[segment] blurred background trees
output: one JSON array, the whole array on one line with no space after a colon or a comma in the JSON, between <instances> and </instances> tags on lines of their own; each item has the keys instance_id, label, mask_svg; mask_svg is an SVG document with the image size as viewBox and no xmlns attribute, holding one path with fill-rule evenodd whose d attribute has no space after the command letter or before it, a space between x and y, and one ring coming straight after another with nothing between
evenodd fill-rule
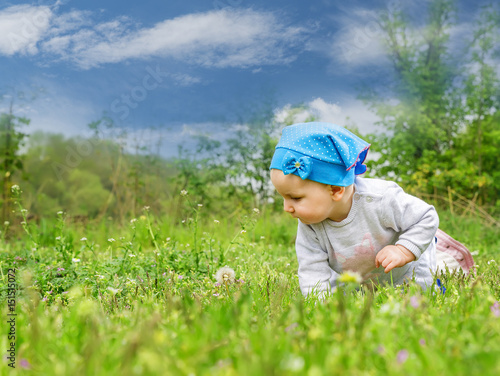
<instances>
[{"instance_id":1,"label":"blurred background trees","mask_svg":"<svg viewBox=\"0 0 500 376\"><path fill-rule=\"evenodd\" d=\"M434 0L430 4L425 25L415 29L407 16L400 9L381 18L388 55L393 65L394 77L388 93L383 94L368 90L361 96L380 117L381 133L369 135L374 149L382 155L377 160L371 162L371 170L375 176L395 179L412 191L437 195L447 195L450 189L466 198L477 200L480 204L499 207L500 176L496 167L500 149L500 88L497 68L492 59L500 54L500 17L497 7L489 6L483 9L474 23L473 35L463 42L461 53L452 55L449 50L449 42L455 13L454 0Z\"/></svg>"},{"instance_id":2,"label":"blurred background trees","mask_svg":"<svg viewBox=\"0 0 500 376\"><path fill-rule=\"evenodd\" d=\"M58 134L35 132L26 140L23 126L29 125L29 119L13 115L12 107L0 115L0 166L2 181L2 215L5 222L11 215L10 191L12 184L19 184L23 191L24 205L35 218L53 217L60 209L82 220L112 217L123 222L140 215L142 207L147 204L155 212L177 217L185 204L179 192L188 191L191 202L202 204L211 211L231 217L241 211L265 205L281 209L281 204L268 180L268 167L282 128L294 122L294 114L304 109L299 105L284 122L277 121L272 107L256 108L251 116L227 126L226 139L216 139L209 133L196 135L196 147L192 149L180 147L178 157L168 160L161 157L160 140L145 144L138 133L132 139L109 118L105 117L89 124L93 136L66 138ZM397 8L379 19L393 73L390 83L383 92L377 92L369 85L363 89L361 97L380 118L379 131L360 135L371 142L374 158L369 161L369 176L396 180L414 194L449 198L451 193L481 206L494 215L500 213L500 172L497 167L500 147L500 85L498 67L492 62L500 55L499 7L485 7L474 22L474 32L463 43L459 54L450 52L450 34L453 30L456 9L452 0L431 0L425 23L416 27L408 14Z\"/></svg>"}]
</instances>

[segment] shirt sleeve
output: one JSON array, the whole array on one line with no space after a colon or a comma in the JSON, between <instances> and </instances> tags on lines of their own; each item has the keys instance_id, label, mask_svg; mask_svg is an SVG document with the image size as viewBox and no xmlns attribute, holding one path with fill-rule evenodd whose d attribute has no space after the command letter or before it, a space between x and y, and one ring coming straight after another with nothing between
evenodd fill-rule
<instances>
[{"instance_id":1,"label":"shirt sleeve","mask_svg":"<svg viewBox=\"0 0 500 376\"><path fill-rule=\"evenodd\" d=\"M393 229L399 234L395 244L403 246L415 255L416 260L420 259L421 254L426 250L434 239L437 230L439 225L439 219L434 206L428 204L418 198L404 192L402 188L395 184L385 193L381 209L383 213L382 217L386 226Z\"/></svg>"},{"instance_id":2,"label":"shirt sleeve","mask_svg":"<svg viewBox=\"0 0 500 376\"><path fill-rule=\"evenodd\" d=\"M302 294L306 296L311 293L316 293L322 296L330 292L339 274L332 270L329 264L329 258L327 250L322 249L320 242L316 233L312 227L299 221L296 242L296 250L299 268L298 269L299 284Z\"/></svg>"}]
</instances>

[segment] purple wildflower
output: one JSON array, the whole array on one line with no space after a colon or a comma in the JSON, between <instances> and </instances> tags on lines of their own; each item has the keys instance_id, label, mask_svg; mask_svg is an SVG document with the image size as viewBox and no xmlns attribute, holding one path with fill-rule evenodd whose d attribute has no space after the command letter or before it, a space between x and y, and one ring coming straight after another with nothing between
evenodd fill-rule
<instances>
[{"instance_id":1,"label":"purple wildflower","mask_svg":"<svg viewBox=\"0 0 500 376\"><path fill-rule=\"evenodd\" d=\"M184 277L181 275L179 275L178 278L180 280L182 280Z\"/></svg>"},{"instance_id":2,"label":"purple wildflower","mask_svg":"<svg viewBox=\"0 0 500 376\"><path fill-rule=\"evenodd\" d=\"M45 297L41 300L44 301L48 301L48 299L49 298Z\"/></svg>"},{"instance_id":3,"label":"purple wildflower","mask_svg":"<svg viewBox=\"0 0 500 376\"><path fill-rule=\"evenodd\" d=\"M21 359L19 363L20 367L26 369L31 369L31 366L29 362L25 359Z\"/></svg>"},{"instance_id":4,"label":"purple wildflower","mask_svg":"<svg viewBox=\"0 0 500 376\"><path fill-rule=\"evenodd\" d=\"M57 268L57 271L65 271L65 269L61 267Z\"/></svg>"},{"instance_id":5,"label":"purple wildflower","mask_svg":"<svg viewBox=\"0 0 500 376\"><path fill-rule=\"evenodd\" d=\"M495 302L490 308L491 311L495 317L500 317L500 303L497 301L495 301Z\"/></svg>"},{"instance_id":6,"label":"purple wildflower","mask_svg":"<svg viewBox=\"0 0 500 376\"><path fill-rule=\"evenodd\" d=\"M221 283L217 282L217 284L216 282L214 286L216 287L220 287L221 285Z\"/></svg>"},{"instance_id":7,"label":"purple wildflower","mask_svg":"<svg viewBox=\"0 0 500 376\"><path fill-rule=\"evenodd\" d=\"M381 355L385 354L385 347L383 345L379 345L377 348L377 353Z\"/></svg>"},{"instance_id":8,"label":"purple wildflower","mask_svg":"<svg viewBox=\"0 0 500 376\"><path fill-rule=\"evenodd\" d=\"M414 296L410 297L410 304L413 308L417 309L420 305L419 300L417 296Z\"/></svg>"},{"instance_id":9,"label":"purple wildflower","mask_svg":"<svg viewBox=\"0 0 500 376\"><path fill-rule=\"evenodd\" d=\"M409 352L405 349L401 350L397 353L397 361L399 364L403 364L408 358L409 356Z\"/></svg>"},{"instance_id":10,"label":"purple wildflower","mask_svg":"<svg viewBox=\"0 0 500 376\"><path fill-rule=\"evenodd\" d=\"M426 344L425 338L424 340L423 338L419 340L419 344L422 346L425 346Z\"/></svg>"},{"instance_id":11,"label":"purple wildflower","mask_svg":"<svg viewBox=\"0 0 500 376\"><path fill-rule=\"evenodd\" d=\"M221 294L218 293L214 293L213 296L217 297Z\"/></svg>"}]
</instances>

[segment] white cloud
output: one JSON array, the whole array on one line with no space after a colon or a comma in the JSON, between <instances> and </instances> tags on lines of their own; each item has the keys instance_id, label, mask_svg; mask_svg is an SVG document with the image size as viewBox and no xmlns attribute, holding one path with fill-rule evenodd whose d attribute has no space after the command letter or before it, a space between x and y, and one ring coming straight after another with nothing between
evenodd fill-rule
<instances>
[{"instance_id":1,"label":"white cloud","mask_svg":"<svg viewBox=\"0 0 500 376\"><path fill-rule=\"evenodd\" d=\"M164 57L177 59L187 63L210 67L246 67L270 64L285 64L294 60L297 56L289 53L289 48L294 46L304 38L305 28L285 25L274 13L232 8L185 15L162 21L149 28L140 27L127 17L121 17L105 22L97 23L92 20L92 13L85 11L72 11L67 13L57 14L57 3L55 7L22 5L10 7L0 11L0 53L5 55L42 53L50 60L70 61L82 69L87 69L109 63L116 63L132 59L146 59L152 57Z\"/></svg>"},{"instance_id":2,"label":"white cloud","mask_svg":"<svg viewBox=\"0 0 500 376\"><path fill-rule=\"evenodd\" d=\"M313 119L317 121L333 123L343 126L350 125L355 125L363 133L367 133L376 131L375 124L379 119L364 103L352 97L346 97L342 105L334 103L330 103L321 98L317 98L311 101L302 107L298 108L288 104L281 108L275 110L275 117L276 121L281 122L290 121L294 123L299 123Z\"/></svg>"},{"instance_id":3,"label":"white cloud","mask_svg":"<svg viewBox=\"0 0 500 376\"><path fill-rule=\"evenodd\" d=\"M382 31L378 21L379 14L377 12L364 9L354 9L349 11L349 15L343 15L335 17L335 21L340 27L328 44L328 54L336 64L340 63L345 68L349 70L360 66L371 65L379 65L387 62L385 56L386 52L382 39Z\"/></svg>"},{"instance_id":4,"label":"white cloud","mask_svg":"<svg viewBox=\"0 0 500 376\"><path fill-rule=\"evenodd\" d=\"M9 56L16 54L28 54L32 55L38 53L37 43L49 29L51 20L53 16L52 10L47 6L39 6L19 5L7 8L0 11L0 53Z\"/></svg>"},{"instance_id":5,"label":"white cloud","mask_svg":"<svg viewBox=\"0 0 500 376\"><path fill-rule=\"evenodd\" d=\"M71 35L72 44L59 51L61 58L71 60L84 69L107 63L114 63L130 59L157 56L174 58L198 65L218 67L243 67L264 64L287 63L295 58L286 54L284 45L292 45L303 32L300 28L287 27L279 22L272 14L252 11L231 9L186 15L161 22L150 28L141 29L130 32L123 28L123 22L119 20Z\"/></svg>"}]
</instances>

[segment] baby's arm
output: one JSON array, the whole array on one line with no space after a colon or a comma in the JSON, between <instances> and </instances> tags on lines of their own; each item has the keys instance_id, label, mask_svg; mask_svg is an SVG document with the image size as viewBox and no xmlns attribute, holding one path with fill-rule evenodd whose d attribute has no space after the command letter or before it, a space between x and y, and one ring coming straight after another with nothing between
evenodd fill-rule
<instances>
[{"instance_id":1,"label":"baby's arm","mask_svg":"<svg viewBox=\"0 0 500 376\"><path fill-rule=\"evenodd\" d=\"M400 187L396 185L385 194L382 210L382 218L386 226L393 229L400 234L394 245L388 245L378 252L376 259L376 267L383 266L386 273L390 272L393 268L403 266L410 262L417 260L428 247L433 240L439 224L439 219L436 211L434 207L415 197L405 193Z\"/></svg>"},{"instance_id":2,"label":"baby's arm","mask_svg":"<svg viewBox=\"0 0 500 376\"><path fill-rule=\"evenodd\" d=\"M322 249L315 231L309 226L299 222L297 233L296 246L296 250L299 267L298 272L300 288L305 297L311 292L315 292L323 294L330 291L332 284L337 278L338 274L333 271L329 264L329 260L327 251Z\"/></svg>"}]
</instances>

